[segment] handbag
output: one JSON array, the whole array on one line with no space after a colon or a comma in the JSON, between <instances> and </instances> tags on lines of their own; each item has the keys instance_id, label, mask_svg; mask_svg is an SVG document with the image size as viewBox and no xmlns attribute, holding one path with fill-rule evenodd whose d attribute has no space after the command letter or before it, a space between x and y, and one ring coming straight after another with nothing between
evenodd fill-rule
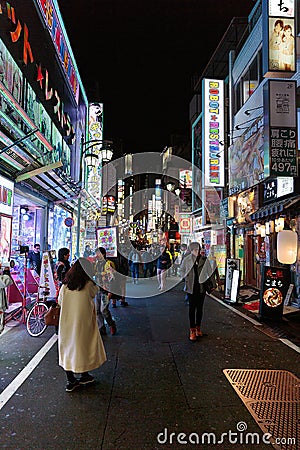
<instances>
[{"instance_id":1,"label":"handbag","mask_svg":"<svg viewBox=\"0 0 300 450\"><path fill-rule=\"evenodd\" d=\"M54 305L52 305L49 310L45 313L44 317L45 323L48 327L50 325L57 326L58 326L59 322L60 310L60 306L56 304Z\"/></svg>"},{"instance_id":2,"label":"handbag","mask_svg":"<svg viewBox=\"0 0 300 450\"><path fill-rule=\"evenodd\" d=\"M209 278L205 281L204 286L205 290L209 295L216 287L211 278Z\"/></svg>"}]
</instances>

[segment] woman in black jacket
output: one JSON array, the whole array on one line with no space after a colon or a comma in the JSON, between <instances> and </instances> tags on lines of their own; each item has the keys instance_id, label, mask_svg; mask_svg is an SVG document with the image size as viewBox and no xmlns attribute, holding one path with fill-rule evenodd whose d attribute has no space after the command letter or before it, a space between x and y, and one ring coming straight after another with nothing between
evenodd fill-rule
<instances>
[{"instance_id":1,"label":"woman in black jacket","mask_svg":"<svg viewBox=\"0 0 300 450\"><path fill-rule=\"evenodd\" d=\"M169 255L166 251L166 247L162 244L160 247L160 255L157 260L157 271L158 289L162 291L163 290L165 289L165 282L167 273L166 271L170 268L171 264L171 260Z\"/></svg>"}]
</instances>

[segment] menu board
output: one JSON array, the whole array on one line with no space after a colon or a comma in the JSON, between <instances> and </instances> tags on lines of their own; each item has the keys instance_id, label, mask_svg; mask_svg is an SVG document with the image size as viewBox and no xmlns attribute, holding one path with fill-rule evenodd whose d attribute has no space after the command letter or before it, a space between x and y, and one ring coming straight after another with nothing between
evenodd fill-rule
<instances>
[{"instance_id":1,"label":"menu board","mask_svg":"<svg viewBox=\"0 0 300 450\"><path fill-rule=\"evenodd\" d=\"M112 257L117 257L117 232L116 227L102 227L97 229L97 243L98 247L104 247L106 250L106 254L107 258Z\"/></svg>"},{"instance_id":2,"label":"menu board","mask_svg":"<svg viewBox=\"0 0 300 450\"><path fill-rule=\"evenodd\" d=\"M290 269L283 267L277 267L265 266L264 269L262 287L260 294L260 309L259 313L262 318L277 319L282 319L284 300L290 285Z\"/></svg>"},{"instance_id":3,"label":"menu board","mask_svg":"<svg viewBox=\"0 0 300 450\"><path fill-rule=\"evenodd\" d=\"M225 279L224 300L229 301L227 302L235 303L237 300L238 291L240 275L240 259L226 258Z\"/></svg>"}]
</instances>

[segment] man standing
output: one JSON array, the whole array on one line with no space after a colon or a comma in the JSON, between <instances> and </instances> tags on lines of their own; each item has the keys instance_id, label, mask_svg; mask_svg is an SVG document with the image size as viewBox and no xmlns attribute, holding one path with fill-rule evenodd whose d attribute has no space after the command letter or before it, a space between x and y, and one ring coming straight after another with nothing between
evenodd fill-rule
<instances>
[{"instance_id":1,"label":"man standing","mask_svg":"<svg viewBox=\"0 0 300 450\"><path fill-rule=\"evenodd\" d=\"M34 269L36 273L40 276L42 259L40 249L40 244L36 243L34 246L33 250L31 250L28 254L28 258L30 269Z\"/></svg>"}]
</instances>

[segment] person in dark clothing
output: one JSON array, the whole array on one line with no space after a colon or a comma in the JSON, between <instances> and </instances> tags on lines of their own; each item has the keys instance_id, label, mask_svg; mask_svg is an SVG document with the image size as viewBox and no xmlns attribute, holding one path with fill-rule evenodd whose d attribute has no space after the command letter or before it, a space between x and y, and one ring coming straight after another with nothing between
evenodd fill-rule
<instances>
[{"instance_id":1,"label":"person in dark clothing","mask_svg":"<svg viewBox=\"0 0 300 450\"><path fill-rule=\"evenodd\" d=\"M164 290L165 288L165 283L167 272L171 265L171 259L169 255L166 250L166 247L163 245L160 246L160 251L161 253L157 260L157 271L158 289L160 290Z\"/></svg>"},{"instance_id":2,"label":"person in dark clothing","mask_svg":"<svg viewBox=\"0 0 300 450\"><path fill-rule=\"evenodd\" d=\"M40 249L40 244L36 243L35 245L34 243L34 249L29 252L28 255L28 260L30 268L30 269L34 269L36 273L40 276L42 259Z\"/></svg>"},{"instance_id":3,"label":"person in dark clothing","mask_svg":"<svg viewBox=\"0 0 300 450\"><path fill-rule=\"evenodd\" d=\"M217 286L216 277L216 271L206 257L204 249L201 249L199 242L192 242L189 247L190 254L185 257L182 263L181 270L182 275L185 277L185 284L184 291L188 294L189 306L189 314L190 330L189 339L192 341L196 341L198 337L204 336L201 330L201 325L203 313L203 307L206 294L206 288L205 284L207 280L211 281L214 288Z\"/></svg>"},{"instance_id":4,"label":"person in dark clothing","mask_svg":"<svg viewBox=\"0 0 300 450\"><path fill-rule=\"evenodd\" d=\"M62 284L66 274L70 268L71 267L69 259L70 255L70 250L67 248L60 248L58 252L58 259L56 265L56 272L58 280L60 285Z\"/></svg>"},{"instance_id":5,"label":"person in dark clothing","mask_svg":"<svg viewBox=\"0 0 300 450\"><path fill-rule=\"evenodd\" d=\"M112 308L116 308L117 304L117 300L120 300L120 305L124 307L128 306L128 302L126 300L126 284L129 268L128 260L118 249L116 258L110 258L115 265L116 270L114 279L112 285ZM121 250L122 252L122 247Z\"/></svg>"},{"instance_id":6,"label":"person in dark clothing","mask_svg":"<svg viewBox=\"0 0 300 450\"><path fill-rule=\"evenodd\" d=\"M144 278L147 278L148 273L150 278L153 276L153 257L150 252L150 249L145 250L142 255L143 266L143 270Z\"/></svg>"}]
</instances>

